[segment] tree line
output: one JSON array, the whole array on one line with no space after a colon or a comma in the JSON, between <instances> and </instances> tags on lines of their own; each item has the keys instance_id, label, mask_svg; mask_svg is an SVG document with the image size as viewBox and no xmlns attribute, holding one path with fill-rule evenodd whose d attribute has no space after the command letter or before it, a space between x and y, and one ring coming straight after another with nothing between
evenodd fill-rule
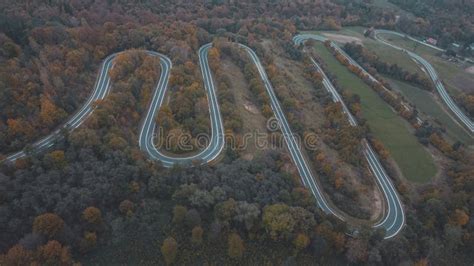
<instances>
[{"instance_id":1,"label":"tree line","mask_svg":"<svg viewBox=\"0 0 474 266\"><path fill-rule=\"evenodd\" d=\"M381 61L375 53L370 51L362 46L353 42L351 43L346 43L343 47L344 51L366 69L370 74L374 76L378 74L378 73L389 76L396 79L417 85L420 88L429 91L434 91L434 86L430 79L425 75L420 75L417 73L411 73L396 64L392 64Z\"/></svg>"}]
</instances>

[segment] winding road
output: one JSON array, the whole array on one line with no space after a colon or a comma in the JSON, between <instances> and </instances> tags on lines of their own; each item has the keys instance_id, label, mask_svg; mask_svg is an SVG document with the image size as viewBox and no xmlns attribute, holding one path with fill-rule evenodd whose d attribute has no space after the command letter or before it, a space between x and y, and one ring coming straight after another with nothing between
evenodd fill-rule
<instances>
[{"instance_id":1,"label":"winding road","mask_svg":"<svg viewBox=\"0 0 474 266\"><path fill-rule=\"evenodd\" d=\"M375 177L380 188L383 193L387 205L387 209L383 219L372 226L376 228L382 227L386 230L386 234L385 238L391 238L397 235L403 228L405 224L405 216L402 204L395 188L368 141L363 140L364 150L364 155L371 171ZM311 56L310 59L316 69L323 77L322 83L325 88L331 95L334 102L340 103L344 112L347 116L350 124L353 126L357 126L357 121L351 113L335 88L327 76L317 62ZM301 35L296 35L293 39L294 43L298 46L311 39L317 41L324 42L329 39L319 35L309 34L303 34ZM356 64L361 68L356 62L345 53L340 53L345 56L352 64ZM332 46L342 51L335 43L331 42Z\"/></svg>"},{"instance_id":2,"label":"winding road","mask_svg":"<svg viewBox=\"0 0 474 266\"><path fill-rule=\"evenodd\" d=\"M164 100L168 86L170 71L172 64L171 60L163 54L151 51L145 51L148 55L159 57L161 68L160 78L154 90L150 105L141 126L138 142L140 149L148 155L151 159L160 161L166 167L171 167L176 164L193 165L197 162L201 164L206 164L216 159L222 152L225 144L223 124L215 87L208 61L208 51L213 46L210 42L199 49L199 63L208 100L212 135L208 146L196 155L185 157L172 157L164 154L157 149L153 141L157 125L155 118ZM238 43L238 46L246 52L256 67L271 101L271 106L285 140L289 152L299 172L302 182L311 192L315 198L318 205L325 213L333 215L344 221L343 216L329 204L308 163L296 138L291 129L278 99L263 67L256 53L247 46ZM116 53L109 56L103 61L93 92L84 105L62 127L43 139L31 145L31 152L41 152L53 146L57 141L63 137L63 131L70 132L77 128L92 114L96 107L94 102L104 99L110 91L111 83L109 72L114 66L115 58L121 53ZM386 238L390 238L396 235L403 227L405 220L402 206L397 194L391 182L387 176L376 155L366 141L364 153L375 176L388 202L388 210L382 220L373 227L383 227L386 231ZM340 102L352 125L357 127L357 122L346 107L339 95L325 75L324 85L333 96L334 101ZM11 162L29 155L26 151L20 151L7 157L4 161ZM313 61L317 70L324 74L315 61Z\"/></svg>"},{"instance_id":3,"label":"winding road","mask_svg":"<svg viewBox=\"0 0 474 266\"><path fill-rule=\"evenodd\" d=\"M175 164L185 164L200 161L207 163L215 159L223 149L224 145L224 133L222 120L215 90L207 59L207 53L212 44L208 44L201 47L199 51L199 57L201 70L207 95L210 102L209 108L212 134L210 144L200 153L190 157L170 157L157 150L153 143L155 133L156 123L154 118L163 102L167 90L170 71L172 64L170 59L164 55L153 51L144 51L150 56L155 56L160 58L161 74L158 84L156 85L151 103L141 128L139 139L139 147L153 159L160 160L165 167L170 167ZM116 53L107 57L103 62L93 92L86 102L77 113L70 118L68 122L48 136L33 144L30 149L35 152L40 152L53 146L59 139L63 137L62 131L72 131L80 126L93 112L95 108L94 102L105 98L110 90L111 80L109 74L110 69L114 67L114 61L120 53ZM11 162L27 156L27 151L20 151L7 157L4 161Z\"/></svg>"},{"instance_id":4,"label":"winding road","mask_svg":"<svg viewBox=\"0 0 474 266\"><path fill-rule=\"evenodd\" d=\"M464 126L468 129L470 133L474 133L474 124L472 120L460 109L447 92L436 71L430 63L426 60L420 56L415 53L402 48L395 45L391 43L379 36L380 34L393 35L405 38L406 37L411 40L429 47L435 49L439 51L445 51L438 47L425 43L414 38L401 33L392 31L384 30L375 30L374 35L375 39L384 44L393 48L404 52L411 58L418 63L425 69L433 83L434 83L437 91L443 100L444 102Z\"/></svg>"},{"instance_id":5,"label":"winding road","mask_svg":"<svg viewBox=\"0 0 474 266\"><path fill-rule=\"evenodd\" d=\"M193 163L200 162L201 164L208 163L216 159L222 151L225 143L224 138L224 129L216 92L212 76L207 59L209 50L213 45L210 43L203 46L199 49L199 61L204 84L209 104L209 108L211 127L211 137L208 146L203 150L197 154L187 157L174 157L168 156L160 152L156 147L153 142L155 134L156 124L155 118L162 104L168 87L169 71L172 65L170 59L164 56L161 56L162 73L159 81L155 89L152 100L141 129L139 137L139 145L142 151L146 152L153 160L158 160L166 167L170 167L176 164L189 165Z\"/></svg>"}]
</instances>

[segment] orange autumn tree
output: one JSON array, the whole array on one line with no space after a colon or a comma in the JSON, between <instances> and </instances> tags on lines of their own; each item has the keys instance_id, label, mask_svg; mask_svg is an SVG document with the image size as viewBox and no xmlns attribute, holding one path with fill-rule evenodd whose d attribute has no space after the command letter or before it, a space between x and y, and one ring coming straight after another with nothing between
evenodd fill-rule
<instances>
[{"instance_id":1,"label":"orange autumn tree","mask_svg":"<svg viewBox=\"0 0 474 266\"><path fill-rule=\"evenodd\" d=\"M169 265L174 262L175 259L177 254L177 249L178 245L176 241L173 237L167 237L169 238L165 239L161 248L161 251L164 257L166 264Z\"/></svg>"},{"instance_id":2,"label":"orange autumn tree","mask_svg":"<svg viewBox=\"0 0 474 266\"><path fill-rule=\"evenodd\" d=\"M63 109L55 105L52 100L48 97L44 95L41 98L40 119L42 124L46 127L50 127L59 122L65 118L67 114L66 113Z\"/></svg>"},{"instance_id":3,"label":"orange autumn tree","mask_svg":"<svg viewBox=\"0 0 474 266\"><path fill-rule=\"evenodd\" d=\"M51 240L45 245L38 248L37 253L37 257L39 265L73 265L73 261L72 261L70 252L68 247L62 246L59 242L55 240Z\"/></svg>"},{"instance_id":4,"label":"orange autumn tree","mask_svg":"<svg viewBox=\"0 0 474 266\"><path fill-rule=\"evenodd\" d=\"M87 208L83 211L82 218L89 223L94 224L98 224L102 223L102 219L101 212L98 208L92 206Z\"/></svg>"},{"instance_id":5,"label":"orange autumn tree","mask_svg":"<svg viewBox=\"0 0 474 266\"><path fill-rule=\"evenodd\" d=\"M62 218L57 215L53 213L47 213L40 215L35 218L33 224L33 232L35 233L39 233L47 236L51 238L55 236L63 230L64 226L64 222Z\"/></svg>"},{"instance_id":6,"label":"orange autumn tree","mask_svg":"<svg viewBox=\"0 0 474 266\"><path fill-rule=\"evenodd\" d=\"M463 226L467 224L469 221L469 216L465 211L460 209L456 209L453 213L450 220L451 223L459 226Z\"/></svg>"}]
</instances>

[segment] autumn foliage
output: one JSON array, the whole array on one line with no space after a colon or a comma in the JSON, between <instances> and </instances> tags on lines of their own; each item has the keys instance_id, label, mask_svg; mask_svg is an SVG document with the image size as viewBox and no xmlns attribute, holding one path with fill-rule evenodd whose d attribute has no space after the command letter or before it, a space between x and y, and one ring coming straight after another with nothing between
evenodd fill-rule
<instances>
[{"instance_id":1,"label":"autumn foliage","mask_svg":"<svg viewBox=\"0 0 474 266\"><path fill-rule=\"evenodd\" d=\"M35 218L33 224L33 232L42 234L47 236L51 238L55 236L63 230L64 226L64 222L61 217L53 213L47 213L40 215Z\"/></svg>"},{"instance_id":2,"label":"autumn foliage","mask_svg":"<svg viewBox=\"0 0 474 266\"><path fill-rule=\"evenodd\" d=\"M244 243L240 236L236 233L231 233L228 238L228 253L229 257L234 258L238 258L242 257L243 254L245 249Z\"/></svg>"},{"instance_id":3,"label":"autumn foliage","mask_svg":"<svg viewBox=\"0 0 474 266\"><path fill-rule=\"evenodd\" d=\"M169 265L174 262L175 259L177 254L177 247L178 247L177 243L175 239L171 237L169 237L164 240L162 245L161 247L161 251L164 257L165 262Z\"/></svg>"},{"instance_id":4,"label":"autumn foliage","mask_svg":"<svg viewBox=\"0 0 474 266\"><path fill-rule=\"evenodd\" d=\"M101 211L97 208L92 206L87 208L83 211L82 218L89 223L94 224L98 224L102 223L102 216Z\"/></svg>"}]
</instances>

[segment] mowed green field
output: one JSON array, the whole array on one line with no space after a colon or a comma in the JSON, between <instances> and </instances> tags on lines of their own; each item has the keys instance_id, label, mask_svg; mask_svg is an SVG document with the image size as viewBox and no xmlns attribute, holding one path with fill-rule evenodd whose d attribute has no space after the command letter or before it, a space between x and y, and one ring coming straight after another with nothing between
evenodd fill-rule
<instances>
[{"instance_id":1,"label":"mowed green field","mask_svg":"<svg viewBox=\"0 0 474 266\"><path fill-rule=\"evenodd\" d=\"M411 60L406 54L398 50L394 49L375 40L367 38L363 35L365 28L363 27L346 27L339 31L322 31L312 32L310 33L322 34L327 33L338 34L347 36L354 37L360 40L365 47L379 56L380 60L394 64L396 64L411 72L416 72L420 74L420 75L424 75L424 72L418 67L416 63Z\"/></svg>"},{"instance_id":2,"label":"mowed green field","mask_svg":"<svg viewBox=\"0 0 474 266\"><path fill-rule=\"evenodd\" d=\"M317 54L324 60L332 74L336 75L339 84L345 89L359 95L361 99L361 103L362 115L367 121L375 137L381 140L392 156L397 163L406 179L417 182L427 182L436 174L436 167L432 157L418 141L414 135L410 132L410 125L393 111L375 92L360 79L341 64L336 59L323 44L317 43L315 47Z\"/></svg>"},{"instance_id":3,"label":"mowed green field","mask_svg":"<svg viewBox=\"0 0 474 266\"><path fill-rule=\"evenodd\" d=\"M440 123L443 128L445 128L447 136L454 142L459 141L467 145L474 145L474 139L470 137L467 131L460 125L453 120L443 108L440 103L434 100L430 93L404 82L384 77L392 86L396 90L402 93L411 103L415 104L418 110L427 115L435 121Z\"/></svg>"}]
</instances>

